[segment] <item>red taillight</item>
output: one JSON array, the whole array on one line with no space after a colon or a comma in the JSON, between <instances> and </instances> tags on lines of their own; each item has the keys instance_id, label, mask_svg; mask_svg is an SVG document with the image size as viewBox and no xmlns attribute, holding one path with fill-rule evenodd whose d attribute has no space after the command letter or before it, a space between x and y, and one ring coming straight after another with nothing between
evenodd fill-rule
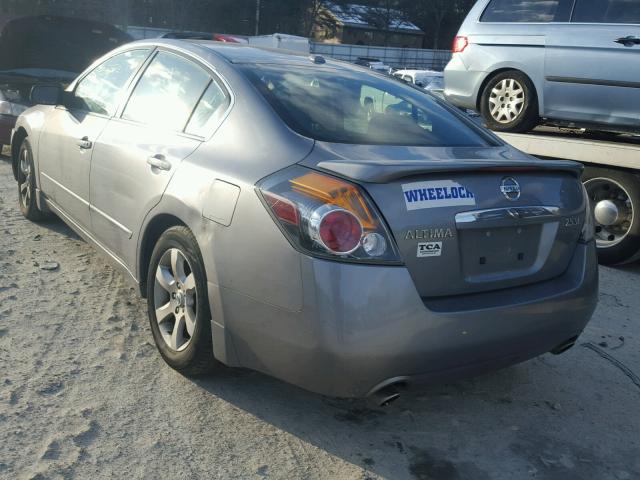
<instances>
[{"instance_id":1,"label":"red taillight","mask_svg":"<svg viewBox=\"0 0 640 480\"><path fill-rule=\"evenodd\" d=\"M325 213L313 214L310 225L313 230L312 236L317 237L324 246L330 251L339 254L345 254L350 253L359 247L363 233L363 229L358 219L350 212L340 209L332 209ZM325 210L322 206L320 210Z\"/></svg>"},{"instance_id":2,"label":"red taillight","mask_svg":"<svg viewBox=\"0 0 640 480\"><path fill-rule=\"evenodd\" d=\"M289 224L299 226L300 220L297 207L290 201L283 197L266 191L264 194L265 199L278 219Z\"/></svg>"},{"instance_id":3,"label":"red taillight","mask_svg":"<svg viewBox=\"0 0 640 480\"><path fill-rule=\"evenodd\" d=\"M452 52L455 53L460 53L464 51L469 44L468 39L466 36L456 36L453 42Z\"/></svg>"},{"instance_id":4,"label":"red taillight","mask_svg":"<svg viewBox=\"0 0 640 480\"><path fill-rule=\"evenodd\" d=\"M379 213L360 186L339 178L295 165L271 175L258 184L259 194L284 234L293 246L305 254L325 258L368 263L388 262L393 263L401 263L397 248Z\"/></svg>"}]
</instances>

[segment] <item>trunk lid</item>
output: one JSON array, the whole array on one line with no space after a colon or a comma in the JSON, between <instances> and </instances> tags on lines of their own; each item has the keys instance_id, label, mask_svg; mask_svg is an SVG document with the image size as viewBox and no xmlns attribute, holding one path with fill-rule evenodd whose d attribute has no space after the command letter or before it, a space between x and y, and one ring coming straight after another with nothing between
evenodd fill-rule
<instances>
[{"instance_id":1,"label":"trunk lid","mask_svg":"<svg viewBox=\"0 0 640 480\"><path fill-rule=\"evenodd\" d=\"M422 297L446 296L501 289L543 281L560 275L567 269L581 232L585 209L580 176L582 166L573 162L537 160L507 146L482 148L437 148L341 145L319 143L303 164L347 178L360 184L373 199L392 232L404 261Z\"/></svg>"}]
</instances>

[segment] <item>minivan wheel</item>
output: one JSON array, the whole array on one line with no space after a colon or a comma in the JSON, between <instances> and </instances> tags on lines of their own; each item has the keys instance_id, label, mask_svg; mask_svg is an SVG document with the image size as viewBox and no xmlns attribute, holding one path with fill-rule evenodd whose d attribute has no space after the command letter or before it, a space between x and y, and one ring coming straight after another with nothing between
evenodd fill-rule
<instances>
[{"instance_id":1,"label":"minivan wheel","mask_svg":"<svg viewBox=\"0 0 640 480\"><path fill-rule=\"evenodd\" d=\"M523 133L531 130L539 123L537 95L533 84L527 76L517 71L507 71L498 74L488 81L482 93L480 108L481 113L488 127L493 130L498 131Z\"/></svg>"},{"instance_id":2,"label":"minivan wheel","mask_svg":"<svg viewBox=\"0 0 640 480\"><path fill-rule=\"evenodd\" d=\"M598 257L601 264L608 265L619 264L635 260L640 257L640 179L633 174L612 169L587 168L583 176L583 181L593 209L595 224L595 236L598 249Z\"/></svg>"},{"instance_id":3,"label":"minivan wheel","mask_svg":"<svg viewBox=\"0 0 640 480\"><path fill-rule=\"evenodd\" d=\"M20 147L18 159L18 185L19 207L24 217L34 222L39 222L44 218L44 214L38 207L36 200L35 170L34 165L32 151L29 141L25 139Z\"/></svg>"},{"instance_id":4,"label":"minivan wheel","mask_svg":"<svg viewBox=\"0 0 640 480\"><path fill-rule=\"evenodd\" d=\"M195 238L189 228L178 226L169 229L159 239L152 253L147 279L148 312L152 333L159 352L169 366L186 375L197 375L209 372L214 364L211 330L211 317L208 303L207 286L202 257Z\"/></svg>"}]
</instances>

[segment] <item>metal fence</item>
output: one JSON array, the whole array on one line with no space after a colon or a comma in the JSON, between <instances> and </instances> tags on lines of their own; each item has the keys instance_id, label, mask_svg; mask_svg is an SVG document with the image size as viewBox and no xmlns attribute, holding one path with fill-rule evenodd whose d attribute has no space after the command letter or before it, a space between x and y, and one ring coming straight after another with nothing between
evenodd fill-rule
<instances>
[{"instance_id":1,"label":"metal fence","mask_svg":"<svg viewBox=\"0 0 640 480\"><path fill-rule=\"evenodd\" d=\"M386 47L366 46L343 44L331 44L310 42L310 53L317 54L344 61L353 62L359 57L376 58L388 65L395 68L443 70L451 58L451 52L447 50L436 50ZM167 29L132 26L128 26L127 31L134 39L155 38L171 31Z\"/></svg>"},{"instance_id":2,"label":"metal fence","mask_svg":"<svg viewBox=\"0 0 640 480\"><path fill-rule=\"evenodd\" d=\"M385 47L366 46L339 44L328 44L311 42L311 53L322 55L344 61L353 62L359 57L375 58L392 67L397 68L443 70L451 58L451 52L447 50L437 50Z\"/></svg>"}]
</instances>

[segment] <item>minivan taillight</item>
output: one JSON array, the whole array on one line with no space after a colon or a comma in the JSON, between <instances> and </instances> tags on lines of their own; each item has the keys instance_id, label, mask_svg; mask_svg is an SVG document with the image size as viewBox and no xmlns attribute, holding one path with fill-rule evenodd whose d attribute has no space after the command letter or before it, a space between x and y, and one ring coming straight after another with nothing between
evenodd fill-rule
<instances>
[{"instance_id":1,"label":"minivan taillight","mask_svg":"<svg viewBox=\"0 0 640 480\"><path fill-rule=\"evenodd\" d=\"M469 44L468 39L466 36L456 36L453 42L452 53L460 53L464 51Z\"/></svg>"},{"instance_id":2,"label":"minivan taillight","mask_svg":"<svg viewBox=\"0 0 640 480\"><path fill-rule=\"evenodd\" d=\"M259 183L258 192L268 210L287 238L294 247L306 254L328 258L367 263L400 263L399 255L393 239L379 213L360 187L345 180L299 166L293 166L268 177Z\"/></svg>"}]
</instances>

